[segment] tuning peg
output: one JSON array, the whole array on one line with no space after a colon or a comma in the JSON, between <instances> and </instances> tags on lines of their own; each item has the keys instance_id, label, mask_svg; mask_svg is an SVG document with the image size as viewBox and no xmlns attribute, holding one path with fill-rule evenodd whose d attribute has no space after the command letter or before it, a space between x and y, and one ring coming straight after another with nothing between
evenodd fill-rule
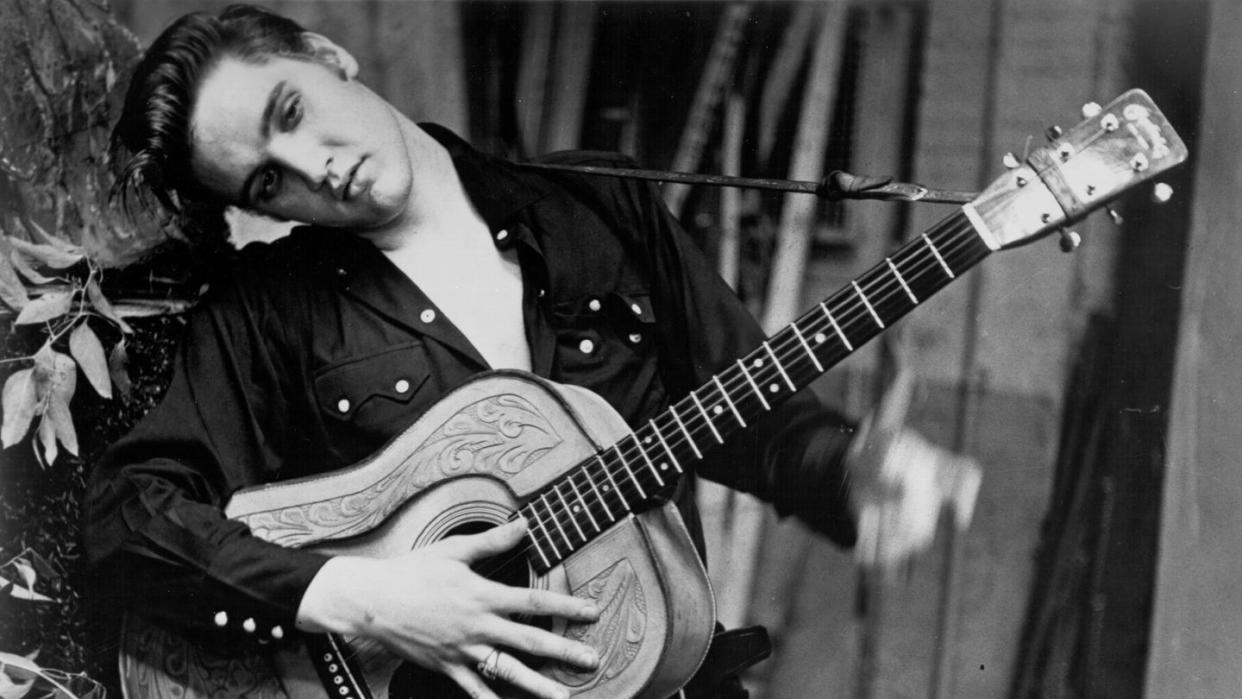
<instances>
[{"instance_id":1,"label":"tuning peg","mask_svg":"<svg viewBox=\"0 0 1242 699\"><path fill-rule=\"evenodd\" d=\"M1120 226L1124 221L1123 217L1114 209L1106 206L1105 209L1108 214L1115 225Z\"/></svg>"},{"instance_id":2,"label":"tuning peg","mask_svg":"<svg viewBox=\"0 0 1242 699\"><path fill-rule=\"evenodd\" d=\"M1167 203L1173 197L1173 188L1165 182L1159 182L1153 187L1152 196L1153 201L1159 204Z\"/></svg>"},{"instance_id":3,"label":"tuning peg","mask_svg":"<svg viewBox=\"0 0 1242 699\"><path fill-rule=\"evenodd\" d=\"M1081 244L1081 236L1077 232L1064 228L1058 229L1060 236L1060 247L1062 251L1067 253L1072 252Z\"/></svg>"},{"instance_id":4,"label":"tuning peg","mask_svg":"<svg viewBox=\"0 0 1242 699\"><path fill-rule=\"evenodd\" d=\"M1097 102L1086 102L1081 109L1081 113L1084 119L1090 119L1095 117L1102 111L1102 107Z\"/></svg>"},{"instance_id":5,"label":"tuning peg","mask_svg":"<svg viewBox=\"0 0 1242 699\"><path fill-rule=\"evenodd\" d=\"M1002 159L1002 165L1008 169L1014 169L1020 166L1020 163L1017 157L1011 152L1006 152Z\"/></svg>"},{"instance_id":6,"label":"tuning peg","mask_svg":"<svg viewBox=\"0 0 1242 699\"><path fill-rule=\"evenodd\" d=\"M1048 141L1052 142L1061 137L1063 131L1060 126L1052 125L1046 129L1045 134Z\"/></svg>"}]
</instances>

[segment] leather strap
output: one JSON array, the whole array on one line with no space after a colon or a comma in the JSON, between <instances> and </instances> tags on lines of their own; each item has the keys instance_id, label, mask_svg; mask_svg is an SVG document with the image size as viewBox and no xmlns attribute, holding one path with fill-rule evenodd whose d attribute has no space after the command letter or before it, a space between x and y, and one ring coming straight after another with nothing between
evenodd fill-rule
<instances>
[{"instance_id":1,"label":"leather strap","mask_svg":"<svg viewBox=\"0 0 1242 699\"><path fill-rule=\"evenodd\" d=\"M772 651L772 644L766 628L762 626L750 626L726 631L718 630L713 638L706 657L695 675L679 695L689 699L745 699L750 695L741 684L738 675L741 671L769 657Z\"/></svg>"}]
</instances>

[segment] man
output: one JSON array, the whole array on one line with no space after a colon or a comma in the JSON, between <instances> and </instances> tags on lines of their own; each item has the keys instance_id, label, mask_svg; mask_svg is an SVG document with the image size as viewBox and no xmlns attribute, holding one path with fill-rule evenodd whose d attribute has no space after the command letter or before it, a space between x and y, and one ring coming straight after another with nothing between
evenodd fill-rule
<instances>
[{"instance_id":1,"label":"man","mask_svg":"<svg viewBox=\"0 0 1242 699\"><path fill-rule=\"evenodd\" d=\"M173 212L228 205L309 224L274 244L249 246L213 284L191 322L164 402L108 453L93 475L87 498L86 547L92 562L149 618L206 641L288 640L291 628L373 638L409 661L445 674L473 697L496 697L480 673L540 697L568 696L567 689L531 669L532 659L552 659L590 670L600 661L594 648L510 619L516 613L592 622L600 611L571 596L504 586L472 573L470 563L515 547L526 534L521 521L473 535L455 536L395 558L328 557L262 542L221 510L236 489L343 468L374 452L448 391L482 370L509 367L589 389L604 397L630 424L639 424L762 341L759 331L646 184L537 170L483 156L441 127L414 124L356 80L357 65L345 50L283 18L252 7L181 18L152 44L132 80L115 138L124 161L121 186L152 196ZM846 462L853 428L808 395L796 395L701 462L697 473L765 498L844 545L857 538ZM671 492L699 542L691 476ZM727 692L724 677L702 677L690 689L704 696ZM611 164L610 155L561 155L561 162ZM926 443L907 435L902 443L918 457L932 453Z\"/></svg>"}]
</instances>

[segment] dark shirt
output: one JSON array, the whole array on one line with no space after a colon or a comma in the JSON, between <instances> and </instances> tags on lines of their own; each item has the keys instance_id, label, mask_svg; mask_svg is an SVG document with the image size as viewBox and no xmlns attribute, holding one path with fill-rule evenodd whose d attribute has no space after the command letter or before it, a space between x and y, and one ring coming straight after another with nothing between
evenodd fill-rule
<instances>
[{"instance_id":1,"label":"dark shirt","mask_svg":"<svg viewBox=\"0 0 1242 699\"><path fill-rule=\"evenodd\" d=\"M305 589L325 559L321 555L266 543L221 513L231 494L241 488L343 468L376 451L451 389L489 367L479 353L427 296L370 243L346 231L303 226L276 243L248 245L216 280L191 318L164 401L96 465L87 493L85 547L102 584L136 610L185 632L221 635L216 622L227 615L225 634L253 618L261 634L276 624L290 630ZM599 393L630 425L638 425L764 340L756 324L669 214L652 186L631 180L538 170L484 156L441 127L423 127L448 149L466 192L501 250L516 249L524 284L523 314L534 374ZM781 514L794 514L841 543L853 543L854 526L846 505L847 483L842 463L851 428L804 391L713 452L696 467L697 474L772 501ZM675 497L699 543L691 478L683 478ZM623 165L619 155L579 153L554 156L558 162Z\"/></svg>"}]
</instances>

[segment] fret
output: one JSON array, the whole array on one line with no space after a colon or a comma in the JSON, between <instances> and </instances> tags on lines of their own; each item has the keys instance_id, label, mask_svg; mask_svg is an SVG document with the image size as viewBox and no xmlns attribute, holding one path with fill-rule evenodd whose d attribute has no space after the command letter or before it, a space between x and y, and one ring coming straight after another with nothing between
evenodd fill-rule
<instances>
[{"instance_id":1,"label":"fret","mask_svg":"<svg viewBox=\"0 0 1242 699\"><path fill-rule=\"evenodd\" d=\"M654 420L649 420L649 424L655 433L658 439L673 465L680 474L682 472L682 468L676 457L670 448L662 433L660 431Z\"/></svg>"},{"instance_id":2,"label":"fret","mask_svg":"<svg viewBox=\"0 0 1242 699\"><path fill-rule=\"evenodd\" d=\"M791 392L798 390L791 380L767 341L763 341L762 345L772 359L778 371L788 386Z\"/></svg>"},{"instance_id":3,"label":"fret","mask_svg":"<svg viewBox=\"0 0 1242 699\"><path fill-rule=\"evenodd\" d=\"M765 397L760 389L749 373L747 371L740 359L736 363L749 383L762 404L765 410L770 410L771 408Z\"/></svg>"},{"instance_id":4,"label":"fret","mask_svg":"<svg viewBox=\"0 0 1242 699\"><path fill-rule=\"evenodd\" d=\"M882 329L886 327L882 320L873 307L856 281L852 281L851 283L865 307L873 318L876 324Z\"/></svg>"},{"instance_id":5,"label":"fret","mask_svg":"<svg viewBox=\"0 0 1242 699\"><path fill-rule=\"evenodd\" d=\"M587 536L579 524L571 508L561 492L559 490L559 485L554 484L553 491L560 500L564 511L578 533L583 542L587 541ZM571 542L571 549L574 547Z\"/></svg>"},{"instance_id":6,"label":"fret","mask_svg":"<svg viewBox=\"0 0 1242 699\"><path fill-rule=\"evenodd\" d=\"M691 391L690 395L707 424L710 430L719 444L723 444L723 439L712 422L710 417L702 404L695 391Z\"/></svg>"},{"instance_id":7,"label":"fret","mask_svg":"<svg viewBox=\"0 0 1242 699\"><path fill-rule=\"evenodd\" d=\"M670 413L686 438L691 448L694 452L696 457L700 459L702 458L702 454L679 416L678 416L675 405L669 405L669 411Z\"/></svg>"},{"instance_id":8,"label":"fret","mask_svg":"<svg viewBox=\"0 0 1242 699\"><path fill-rule=\"evenodd\" d=\"M795 323L791 323L790 327L809 357L819 373L826 371Z\"/></svg>"},{"instance_id":9,"label":"fret","mask_svg":"<svg viewBox=\"0 0 1242 699\"><path fill-rule=\"evenodd\" d=\"M629 512L633 509L618 486L612 475L607 463L603 461L602 457L597 453L595 456L608 479L611 484L612 490L621 501L623 506L623 511ZM640 487L640 493L642 492Z\"/></svg>"},{"instance_id":10,"label":"fret","mask_svg":"<svg viewBox=\"0 0 1242 699\"><path fill-rule=\"evenodd\" d=\"M612 523L617 521L617 517L613 514L601 492L595 482L594 478L591 477L588 470L584 468L583 470L586 477L587 482L593 490L598 501L603 505L605 511Z\"/></svg>"},{"instance_id":11,"label":"fret","mask_svg":"<svg viewBox=\"0 0 1242 699\"><path fill-rule=\"evenodd\" d=\"M624 470L634 484L640 496L643 500L647 500L647 495L641 484L637 479L636 475L626 462L622 458L622 463Z\"/></svg>"},{"instance_id":12,"label":"fret","mask_svg":"<svg viewBox=\"0 0 1242 699\"><path fill-rule=\"evenodd\" d=\"M855 349L842 330L833 316L825 304L821 300L819 306L824 314L828 319L840 339L847 350L851 352Z\"/></svg>"},{"instance_id":13,"label":"fret","mask_svg":"<svg viewBox=\"0 0 1242 699\"><path fill-rule=\"evenodd\" d=\"M639 439L632 434L630 436L642 457L655 476L660 486L663 487L664 483L656 466L649 456Z\"/></svg>"},{"instance_id":14,"label":"fret","mask_svg":"<svg viewBox=\"0 0 1242 699\"><path fill-rule=\"evenodd\" d=\"M528 520L528 533L535 550L542 561L545 568L550 568L552 564L540 544L539 538L535 534L537 531L529 528L529 517ZM536 523L538 523L538 519L536 519Z\"/></svg>"},{"instance_id":15,"label":"fret","mask_svg":"<svg viewBox=\"0 0 1242 699\"><path fill-rule=\"evenodd\" d=\"M923 233L921 237L925 242L927 246L946 273L950 280L955 279L955 274L945 261L936 247L926 233Z\"/></svg>"},{"instance_id":16,"label":"fret","mask_svg":"<svg viewBox=\"0 0 1242 699\"><path fill-rule=\"evenodd\" d=\"M895 265L890 258L886 257L885 260L893 274L897 279L911 301L913 303L917 305L920 302L911 290Z\"/></svg>"},{"instance_id":17,"label":"fret","mask_svg":"<svg viewBox=\"0 0 1242 699\"><path fill-rule=\"evenodd\" d=\"M567 546L569 551L574 551L574 545L572 541L568 536L565 530L562 526L559 518L553 513L551 505L546 500L546 492L541 496L544 500L544 504L556 529L561 535ZM559 491L556 493L559 495Z\"/></svg>"},{"instance_id":18,"label":"fret","mask_svg":"<svg viewBox=\"0 0 1242 699\"><path fill-rule=\"evenodd\" d=\"M568 481L578 501L579 505L586 513L596 532L600 532L601 528L594 517L590 507L584 500L580 491L574 481L572 472L571 471Z\"/></svg>"},{"instance_id":19,"label":"fret","mask_svg":"<svg viewBox=\"0 0 1242 699\"><path fill-rule=\"evenodd\" d=\"M633 471L629 463L620 449L620 441L617 441L612 448L627 471ZM664 482L660 475L654 466L650 461L647 461L648 466L654 475L660 488L664 486ZM642 452L640 448L640 455Z\"/></svg>"},{"instance_id":20,"label":"fret","mask_svg":"<svg viewBox=\"0 0 1242 699\"><path fill-rule=\"evenodd\" d=\"M747 424L731 399L717 375L713 375L713 380L725 401L733 413L741 428L747 427Z\"/></svg>"},{"instance_id":21,"label":"fret","mask_svg":"<svg viewBox=\"0 0 1242 699\"><path fill-rule=\"evenodd\" d=\"M542 516L536 516L536 522L539 528L543 530L545 537L553 550L554 556L558 559L562 558L558 548L548 529L547 528ZM546 493L541 493L539 501L543 503L544 510L551 514L550 508L546 502Z\"/></svg>"}]
</instances>

